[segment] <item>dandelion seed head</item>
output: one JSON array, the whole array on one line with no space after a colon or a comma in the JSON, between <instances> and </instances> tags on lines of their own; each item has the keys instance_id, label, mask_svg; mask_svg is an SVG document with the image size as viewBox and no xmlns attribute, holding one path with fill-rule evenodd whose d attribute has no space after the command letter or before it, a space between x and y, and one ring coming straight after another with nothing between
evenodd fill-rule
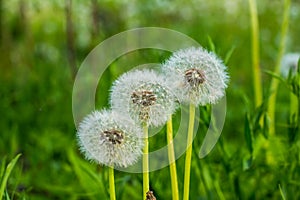
<instances>
[{"instance_id":1,"label":"dandelion seed head","mask_svg":"<svg viewBox=\"0 0 300 200\"><path fill-rule=\"evenodd\" d=\"M215 54L204 49L200 48L190 47L192 48L183 49L176 52L164 63L162 67L162 71L179 100L184 103L192 103L196 105L205 105L209 103L216 103L218 99L219 99L225 95L225 91L229 78L229 77L226 71L226 67L223 63Z\"/></svg>"},{"instance_id":2,"label":"dandelion seed head","mask_svg":"<svg viewBox=\"0 0 300 200\"><path fill-rule=\"evenodd\" d=\"M287 78L290 72L292 73L292 75L296 74L298 67L298 61L300 58L300 53L288 53L283 56L281 63L281 70L280 68L281 73L284 78Z\"/></svg>"},{"instance_id":3,"label":"dandelion seed head","mask_svg":"<svg viewBox=\"0 0 300 200\"><path fill-rule=\"evenodd\" d=\"M142 154L143 143L142 139L143 133L140 127L136 126L132 120L123 117L114 112L107 110L103 110L101 111L95 111L84 118L82 122L79 125L77 136L81 152L85 155L88 160L91 160L101 164L109 166L126 167L131 165L135 163Z\"/></svg>"},{"instance_id":4,"label":"dandelion seed head","mask_svg":"<svg viewBox=\"0 0 300 200\"><path fill-rule=\"evenodd\" d=\"M198 69L193 68L186 70L184 74L185 81L189 83L190 87L195 88L199 87L201 83L202 84L203 84L205 80L205 76L204 71L203 71L199 69Z\"/></svg>"},{"instance_id":5,"label":"dandelion seed head","mask_svg":"<svg viewBox=\"0 0 300 200\"><path fill-rule=\"evenodd\" d=\"M145 123L151 126L158 126L164 124L167 120L170 115L174 112L176 105L175 107L174 97L162 76L152 70L145 69L143 70L134 70L124 74L118 79L114 83L111 90L111 105L113 110L117 110L125 116L132 118L135 122L140 123Z\"/></svg>"},{"instance_id":6,"label":"dandelion seed head","mask_svg":"<svg viewBox=\"0 0 300 200\"><path fill-rule=\"evenodd\" d=\"M124 133L120 130L110 129L112 130L107 130L103 131L103 135L105 138L107 142L112 142L110 143L114 145L117 144L122 144L124 139Z\"/></svg>"}]
</instances>

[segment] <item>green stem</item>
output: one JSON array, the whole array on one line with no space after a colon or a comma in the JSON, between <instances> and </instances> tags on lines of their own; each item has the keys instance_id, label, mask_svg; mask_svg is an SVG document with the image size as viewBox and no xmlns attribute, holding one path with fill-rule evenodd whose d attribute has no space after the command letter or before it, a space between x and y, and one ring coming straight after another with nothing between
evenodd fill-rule
<instances>
[{"instance_id":1,"label":"green stem","mask_svg":"<svg viewBox=\"0 0 300 200\"><path fill-rule=\"evenodd\" d=\"M173 138L172 118L172 116L171 115L169 119L167 122L167 138L168 150L168 154L170 166L171 185L172 189L172 199L175 200L179 200L178 184L177 177L176 166L174 149Z\"/></svg>"},{"instance_id":2,"label":"green stem","mask_svg":"<svg viewBox=\"0 0 300 200\"><path fill-rule=\"evenodd\" d=\"M148 137L148 128L147 124L143 124L144 138L144 142L143 159L143 200L147 199L146 198L146 194L149 190L149 165L148 150L149 146Z\"/></svg>"},{"instance_id":3,"label":"green stem","mask_svg":"<svg viewBox=\"0 0 300 200\"><path fill-rule=\"evenodd\" d=\"M114 175L114 169L113 167L109 167L109 186L110 196L110 200L116 200L115 190Z\"/></svg>"},{"instance_id":4,"label":"green stem","mask_svg":"<svg viewBox=\"0 0 300 200\"><path fill-rule=\"evenodd\" d=\"M289 20L290 0L285 0L284 3L284 7L283 20L281 28L281 39L276 63L274 71L275 74L279 74L281 62L284 53L288 28ZM274 135L275 133L275 113L276 101L277 89L279 84L279 80L278 79L273 77L271 81L270 90L270 95L268 105L268 112L270 119L270 135Z\"/></svg>"},{"instance_id":5,"label":"green stem","mask_svg":"<svg viewBox=\"0 0 300 200\"><path fill-rule=\"evenodd\" d=\"M189 123L187 141L187 147L185 163L184 183L184 187L183 200L188 200L189 198L189 193L190 177L191 161L192 153L192 149L193 131L194 127L195 111L195 105L191 104L190 103L189 118Z\"/></svg>"},{"instance_id":6,"label":"green stem","mask_svg":"<svg viewBox=\"0 0 300 200\"><path fill-rule=\"evenodd\" d=\"M251 29L252 35L252 55L253 83L254 85L255 103L256 108L262 104L262 93L261 76L260 65L259 67L260 60L259 53L260 55L259 42L259 27L257 9L256 0L249 0L250 13L251 17L251 25L252 31Z\"/></svg>"}]
</instances>

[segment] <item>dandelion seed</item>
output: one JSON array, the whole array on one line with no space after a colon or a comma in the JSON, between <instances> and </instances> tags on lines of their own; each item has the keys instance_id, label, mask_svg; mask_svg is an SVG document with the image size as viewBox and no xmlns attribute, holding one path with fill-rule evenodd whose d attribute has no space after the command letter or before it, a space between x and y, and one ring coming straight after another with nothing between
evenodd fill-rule
<instances>
[{"instance_id":1,"label":"dandelion seed","mask_svg":"<svg viewBox=\"0 0 300 200\"><path fill-rule=\"evenodd\" d=\"M124 74L118 79L114 83L111 90L111 105L113 110L116 110L122 114L122 115L131 117L135 122L142 123L146 123L147 125L158 126L164 124L167 120L170 115L174 112L175 106L174 97L171 92L162 76L161 76L152 70L135 70Z\"/></svg>"},{"instance_id":2,"label":"dandelion seed","mask_svg":"<svg viewBox=\"0 0 300 200\"><path fill-rule=\"evenodd\" d=\"M83 119L79 126L77 134L78 140L80 146L80 150L83 152L87 159L95 161L100 164L111 166L126 167L131 165L135 163L142 154L143 143L142 139L143 133L141 128L137 127L133 121L129 119L124 118L120 116L116 113L111 111L105 110L100 111L95 111Z\"/></svg>"},{"instance_id":3,"label":"dandelion seed","mask_svg":"<svg viewBox=\"0 0 300 200\"><path fill-rule=\"evenodd\" d=\"M296 74L298 67L298 62L300 58L300 54L298 53L288 53L283 56L281 64L281 73L284 78L287 78L290 72L292 76L293 75Z\"/></svg>"},{"instance_id":4,"label":"dandelion seed","mask_svg":"<svg viewBox=\"0 0 300 200\"><path fill-rule=\"evenodd\" d=\"M224 96L228 81L228 77L225 66L221 60L213 53L209 52L202 48L196 48L193 47L181 50L176 52L164 63L162 67L162 71L168 80L170 85L173 89L181 102L187 103L191 103L195 105L204 105L210 103L214 103L223 96Z\"/></svg>"}]
</instances>

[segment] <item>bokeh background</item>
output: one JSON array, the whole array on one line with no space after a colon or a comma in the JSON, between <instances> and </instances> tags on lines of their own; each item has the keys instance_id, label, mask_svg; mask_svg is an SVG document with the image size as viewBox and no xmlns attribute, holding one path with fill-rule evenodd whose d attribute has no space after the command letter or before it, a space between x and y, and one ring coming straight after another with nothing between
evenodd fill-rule
<instances>
[{"instance_id":1,"label":"bokeh background","mask_svg":"<svg viewBox=\"0 0 300 200\"><path fill-rule=\"evenodd\" d=\"M197 154L209 121L209 107L201 108L203 118L199 121L200 129L194 144L196 150L193 156L191 180L191 199L280 199L285 196L289 199L300 199L300 147L299 132L292 138L289 131L289 91L281 84L279 88L276 116L276 135L268 138L262 129L251 131L250 143L248 130L258 111L254 106L251 54L251 30L248 0L216 0L212 1L198 0L179 1L157 0L150 1L106 0L53 0L49 1L29 0L0 0L0 163L6 163L18 154L22 154L8 181L7 192L11 199L108 199L108 174L106 168L85 161L76 144L76 130L72 115L72 89L75 76L80 65L91 50L102 41L122 31L134 28L151 26L168 28L184 33L197 41L204 47L211 50L213 42L217 54L224 60L230 55L227 64L231 79L227 92L227 115L225 125L220 140L212 152L206 158L199 160ZM260 65L262 70L273 70L277 59L280 37L280 30L283 17L283 0L263 0L257 2L260 31ZM122 73L140 64L146 63L163 62L171 52L147 49L132 52L119 58L107 69L98 86L96 101L96 109L108 107L109 88L114 80ZM128 174L116 171L117 199L141 199L142 191L142 174ZM286 52L300 52L300 1L291 0L289 32L287 38ZM171 191L169 171L167 167L158 171L150 173L150 184L158 199L171 199ZM151 139L152 149L163 146L166 141L163 128L161 133ZM180 195L183 187L184 156L177 161ZM263 71L262 76L265 97L269 88L271 76ZM175 130L178 123L175 116Z\"/></svg>"}]
</instances>

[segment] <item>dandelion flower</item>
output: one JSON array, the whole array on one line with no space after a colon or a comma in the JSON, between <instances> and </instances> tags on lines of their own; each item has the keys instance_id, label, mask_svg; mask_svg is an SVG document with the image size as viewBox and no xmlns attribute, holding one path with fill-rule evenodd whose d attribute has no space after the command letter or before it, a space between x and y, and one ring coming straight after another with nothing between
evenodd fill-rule
<instances>
[{"instance_id":1,"label":"dandelion flower","mask_svg":"<svg viewBox=\"0 0 300 200\"><path fill-rule=\"evenodd\" d=\"M219 99L224 96L228 81L228 77L225 66L221 60L213 53L209 52L202 48L191 47L186 49L180 50L176 52L164 63L162 67L162 71L168 79L170 84L176 93L180 101L184 103L191 103L195 105L205 105L209 103L215 103Z\"/></svg>"},{"instance_id":2,"label":"dandelion flower","mask_svg":"<svg viewBox=\"0 0 300 200\"><path fill-rule=\"evenodd\" d=\"M184 184L183 198L188 200L189 196L190 174L192 151L192 145L195 116L195 105L204 105L214 103L224 95L228 80L228 76L226 72L226 68L222 61L214 54L209 52L202 48L192 48L180 50L174 53L162 66L162 71L179 100L183 103L190 104L190 108L189 125L187 139L187 146L185 163Z\"/></svg>"},{"instance_id":3,"label":"dandelion flower","mask_svg":"<svg viewBox=\"0 0 300 200\"><path fill-rule=\"evenodd\" d=\"M80 150L84 153L87 159L95 161L100 164L103 164L109 166L127 167L135 163L142 154L143 143L142 138L142 132L141 128L137 127L133 121L129 119L124 118L120 116L116 113L108 110L103 110L101 111L95 111L90 114L84 118L82 122L79 124L79 128L77 133L78 141L80 146Z\"/></svg>"},{"instance_id":4,"label":"dandelion flower","mask_svg":"<svg viewBox=\"0 0 300 200\"><path fill-rule=\"evenodd\" d=\"M296 74L298 67L298 61L300 58L300 54L298 53L288 53L283 56L281 64L281 73L284 78L287 78L290 72L291 72L292 75Z\"/></svg>"},{"instance_id":5,"label":"dandelion flower","mask_svg":"<svg viewBox=\"0 0 300 200\"><path fill-rule=\"evenodd\" d=\"M170 115L174 112L175 108L174 96L172 94L170 90L167 86L166 82L162 76L152 70L145 69L143 70L135 70L124 74L115 81L112 87L111 92L111 105L113 110L116 110L125 116L131 117L134 121L140 123L144 123L148 125L157 126L164 124L167 120Z\"/></svg>"}]
</instances>

